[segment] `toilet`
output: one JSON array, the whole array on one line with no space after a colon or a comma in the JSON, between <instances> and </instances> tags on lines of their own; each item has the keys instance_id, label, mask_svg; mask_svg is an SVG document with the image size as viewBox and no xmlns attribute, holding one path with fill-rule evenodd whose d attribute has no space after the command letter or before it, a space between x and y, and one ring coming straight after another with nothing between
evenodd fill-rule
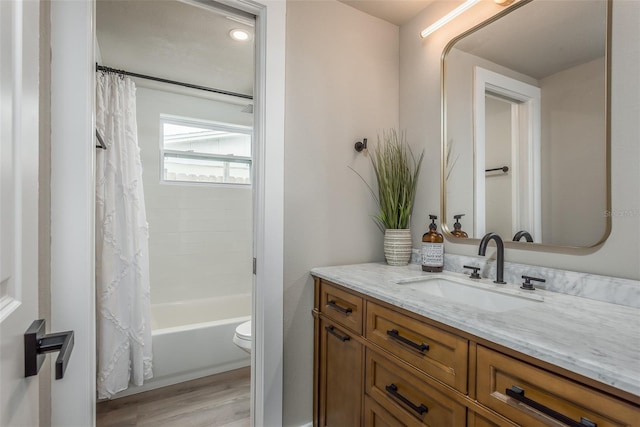
<instances>
[{"instance_id":1,"label":"toilet","mask_svg":"<svg viewBox=\"0 0 640 427\"><path fill-rule=\"evenodd\" d=\"M234 344L246 352L250 354L252 346L252 329L251 320L250 320L241 324L235 329L235 333L233 339Z\"/></svg>"}]
</instances>

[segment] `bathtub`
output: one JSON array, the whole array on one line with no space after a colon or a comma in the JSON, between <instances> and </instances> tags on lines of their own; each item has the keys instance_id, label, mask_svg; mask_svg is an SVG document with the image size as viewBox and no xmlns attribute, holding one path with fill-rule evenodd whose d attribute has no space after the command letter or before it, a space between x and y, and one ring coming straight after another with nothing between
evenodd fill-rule
<instances>
[{"instance_id":1,"label":"bathtub","mask_svg":"<svg viewBox=\"0 0 640 427\"><path fill-rule=\"evenodd\" d=\"M117 398L243 367L250 366L250 356L235 345L232 340L236 327L240 324L251 319L251 293L231 296L151 305L151 314L153 355L153 378L140 387L132 387L112 397Z\"/></svg>"}]
</instances>

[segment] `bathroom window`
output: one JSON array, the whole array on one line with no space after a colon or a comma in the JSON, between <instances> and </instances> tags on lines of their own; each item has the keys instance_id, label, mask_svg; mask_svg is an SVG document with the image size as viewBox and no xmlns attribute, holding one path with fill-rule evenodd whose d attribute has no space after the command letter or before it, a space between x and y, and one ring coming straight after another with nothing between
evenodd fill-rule
<instances>
[{"instance_id":1,"label":"bathroom window","mask_svg":"<svg viewBox=\"0 0 640 427\"><path fill-rule=\"evenodd\" d=\"M252 147L252 129L248 127L230 124L216 123L187 119L161 117L161 168L162 172L161 181L166 182L174 182L218 184L251 185Z\"/></svg>"}]
</instances>

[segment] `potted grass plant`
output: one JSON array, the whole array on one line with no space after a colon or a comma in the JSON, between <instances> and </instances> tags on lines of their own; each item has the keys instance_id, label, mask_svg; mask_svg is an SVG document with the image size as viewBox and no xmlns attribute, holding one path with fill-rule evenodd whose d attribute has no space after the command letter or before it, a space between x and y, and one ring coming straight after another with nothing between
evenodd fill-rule
<instances>
[{"instance_id":1,"label":"potted grass plant","mask_svg":"<svg viewBox=\"0 0 640 427\"><path fill-rule=\"evenodd\" d=\"M410 262L412 246L410 227L410 221L413 208L418 178L423 157L424 149L417 159L406 141L405 133L399 133L393 129L383 131L382 138L378 135L378 144L371 150L370 157L376 180L377 192L360 176L367 185L379 208L378 214L374 216L374 220L384 234L384 251L387 264L396 266L406 265Z\"/></svg>"}]
</instances>

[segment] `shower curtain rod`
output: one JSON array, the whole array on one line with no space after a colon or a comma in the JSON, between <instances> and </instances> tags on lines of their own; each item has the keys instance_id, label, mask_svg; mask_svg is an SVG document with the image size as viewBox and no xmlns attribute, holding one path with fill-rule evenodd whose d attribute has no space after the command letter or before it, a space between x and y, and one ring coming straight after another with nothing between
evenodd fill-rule
<instances>
[{"instance_id":1,"label":"shower curtain rod","mask_svg":"<svg viewBox=\"0 0 640 427\"><path fill-rule=\"evenodd\" d=\"M230 96L253 100L253 96L239 93L192 84L145 75L98 65L96 62L96 71L100 71L130 76L154 81L176 85L194 89L206 91Z\"/></svg>"}]
</instances>

